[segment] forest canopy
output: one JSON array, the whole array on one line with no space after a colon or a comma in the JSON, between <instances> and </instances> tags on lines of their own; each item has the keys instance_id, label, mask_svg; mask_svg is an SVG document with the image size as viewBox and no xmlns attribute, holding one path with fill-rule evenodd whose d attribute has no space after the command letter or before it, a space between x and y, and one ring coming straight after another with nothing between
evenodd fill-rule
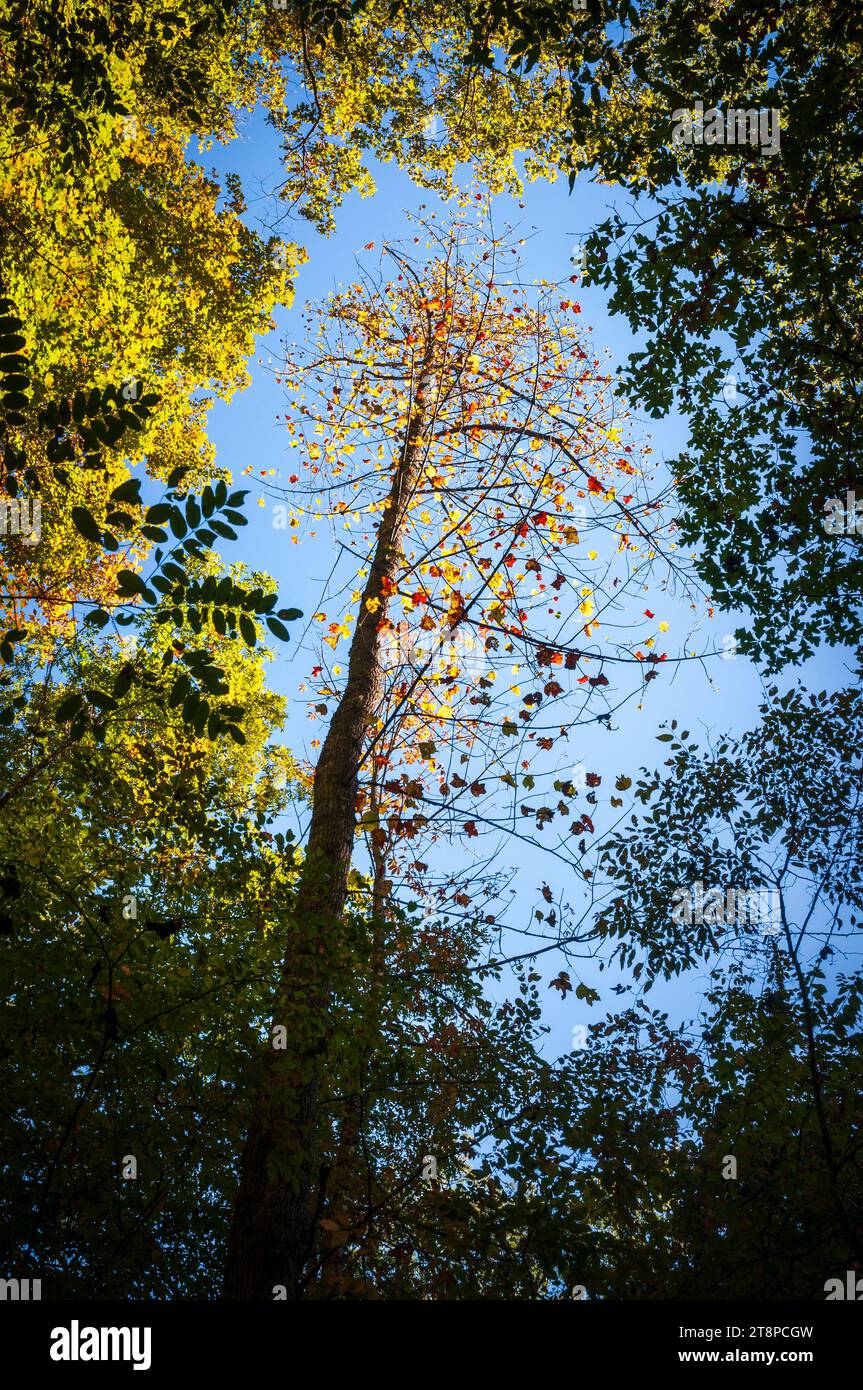
<instances>
[{"instance_id":1,"label":"forest canopy","mask_svg":"<svg viewBox=\"0 0 863 1390\"><path fill-rule=\"evenodd\" d=\"M863 17L854 6L589 0L586 5L203 0L156 9L134 0L0 0L0 989L3 1000L0 1214L6 1277L41 1280L46 1299L413 1300L817 1299L863 1261L860 1116L863 983L854 941L862 923L859 476L860 63ZM512 215L548 184L563 222L588 183L609 197L565 264L535 273L531 247ZM379 200L390 165L412 181L416 204L399 219L380 201L382 231L328 293L307 299L304 278ZM701 709L730 655L752 674L747 706ZM244 451L225 432L246 395L275 417ZM241 158L247 130L273 162L265 197ZM274 574L260 556L254 502L284 542ZM588 296L620 329L613 361L586 320ZM319 604L310 578L323 553L336 578ZM724 646L700 629L720 613L730 631ZM706 139L704 113L738 113ZM564 1013L572 1045L555 1047Z\"/></svg>"}]
</instances>

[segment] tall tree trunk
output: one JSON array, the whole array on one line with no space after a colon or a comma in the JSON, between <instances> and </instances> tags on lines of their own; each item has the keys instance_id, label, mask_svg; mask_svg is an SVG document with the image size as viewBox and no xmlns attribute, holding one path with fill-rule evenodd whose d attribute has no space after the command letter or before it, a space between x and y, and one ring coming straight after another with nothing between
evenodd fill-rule
<instances>
[{"instance_id":1,"label":"tall tree trunk","mask_svg":"<svg viewBox=\"0 0 863 1390\"><path fill-rule=\"evenodd\" d=\"M357 1175L359 1162L358 1154L380 1026L386 967L386 851L373 844L371 851L374 864L372 901L372 944L368 990L362 1000L356 1063L350 1075L354 1077L352 1093L346 1097L329 1187L328 1213L337 1220L346 1220L351 1191L357 1186L350 1180ZM325 1297L337 1295L342 1289L346 1231L341 1230L325 1235L320 1267ZM368 1213L365 1225L361 1227L364 1239L369 1236L371 1217ZM370 805L373 811L377 800L373 795Z\"/></svg>"},{"instance_id":2,"label":"tall tree trunk","mask_svg":"<svg viewBox=\"0 0 863 1390\"><path fill-rule=\"evenodd\" d=\"M318 1099L330 1025L328 1010L353 847L358 780L366 736L377 705L381 675L379 622L386 605L387 581L395 580L407 507L421 475L424 453L425 400L431 367L430 347L414 383L416 388L364 592L351 650L346 687L332 718L316 770L310 831L272 1023L287 1028L287 1047L268 1050L262 1062L264 1076L256 1094L232 1218L222 1297L229 1299L272 1299L274 1287L284 1285L288 1300L302 1297L303 1272L313 1248L317 1215L312 1194L317 1180L321 1190L326 1177L318 1172ZM368 606L367 599L380 600L378 612Z\"/></svg>"},{"instance_id":3,"label":"tall tree trunk","mask_svg":"<svg viewBox=\"0 0 863 1390\"><path fill-rule=\"evenodd\" d=\"M848 1243L848 1258L858 1261L863 1257L863 1244L860 1231L846 1205L839 1183L839 1170L833 1146L833 1142L824 1102L824 1091L816 1038L816 1026L810 991L783 905L781 909L784 934L802 1005L808 1064L814 1108L820 1136L830 1196L841 1229ZM774 946L777 959L780 955Z\"/></svg>"}]
</instances>

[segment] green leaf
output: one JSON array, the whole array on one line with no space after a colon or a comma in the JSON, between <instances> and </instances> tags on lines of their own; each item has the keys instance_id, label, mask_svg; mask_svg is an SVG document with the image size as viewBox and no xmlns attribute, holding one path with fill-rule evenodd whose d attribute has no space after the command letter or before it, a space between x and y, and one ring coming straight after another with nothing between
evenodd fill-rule
<instances>
[{"instance_id":1,"label":"green leaf","mask_svg":"<svg viewBox=\"0 0 863 1390\"><path fill-rule=\"evenodd\" d=\"M113 490L110 495L111 501L122 503L139 504L141 483L140 479L130 478Z\"/></svg>"},{"instance_id":2,"label":"green leaf","mask_svg":"<svg viewBox=\"0 0 863 1390\"><path fill-rule=\"evenodd\" d=\"M128 692L131 687L134 677L134 668L130 663L126 663L120 670L115 679L113 687L113 697L118 700L123 698Z\"/></svg>"},{"instance_id":3,"label":"green leaf","mask_svg":"<svg viewBox=\"0 0 863 1390\"><path fill-rule=\"evenodd\" d=\"M61 702L56 711L55 718L58 723L65 723L72 719L84 707L84 696L77 692L68 696Z\"/></svg>"},{"instance_id":4,"label":"green leaf","mask_svg":"<svg viewBox=\"0 0 863 1390\"><path fill-rule=\"evenodd\" d=\"M89 612L84 618L84 622L93 626L100 628L104 627L110 620L110 614L106 611L102 609L96 609Z\"/></svg>"},{"instance_id":5,"label":"green leaf","mask_svg":"<svg viewBox=\"0 0 863 1390\"><path fill-rule=\"evenodd\" d=\"M97 689L87 689L85 693L90 703L100 709L107 710L113 710L117 708L117 701L110 695Z\"/></svg>"},{"instance_id":6,"label":"green leaf","mask_svg":"<svg viewBox=\"0 0 863 1390\"><path fill-rule=\"evenodd\" d=\"M283 624L277 618L267 617L266 622L267 626L272 633L278 638L283 641L290 641L290 634Z\"/></svg>"},{"instance_id":7,"label":"green leaf","mask_svg":"<svg viewBox=\"0 0 863 1390\"><path fill-rule=\"evenodd\" d=\"M169 696L168 703L168 708L175 708L184 700L191 690L191 681L189 677L184 671L177 676Z\"/></svg>"},{"instance_id":8,"label":"green leaf","mask_svg":"<svg viewBox=\"0 0 863 1390\"><path fill-rule=\"evenodd\" d=\"M91 512L86 508L79 506L74 506L71 512L71 518L76 529L85 538L101 546L102 542L102 533Z\"/></svg>"},{"instance_id":9,"label":"green leaf","mask_svg":"<svg viewBox=\"0 0 863 1390\"><path fill-rule=\"evenodd\" d=\"M140 575L130 570L121 570L117 576L117 586L122 594L138 594L146 597L150 592Z\"/></svg>"},{"instance_id":10,"label":"green leaf","mask_svg":"<svg viewBox=\"0 0 863 1390\"><path fill-rule=\"evenodd\" d=\"M147 523L161 525L168 521L171 515L172 509L170 504L166 503L159 503L152 506L148 507L144 518Z\"/></svg>"},{"instance_id":11,"label":"green leaf","mask_svg":"<svg viewBox=\"0 0 863 1390\"><path fill-rule=\"evenodd\" d=\"M108 513L105 519L107 525L114 526L118 526L125 530L129 530L135 525L135 521L128 513L120 511L113 511Z\"/></svg>"}]
</instances>

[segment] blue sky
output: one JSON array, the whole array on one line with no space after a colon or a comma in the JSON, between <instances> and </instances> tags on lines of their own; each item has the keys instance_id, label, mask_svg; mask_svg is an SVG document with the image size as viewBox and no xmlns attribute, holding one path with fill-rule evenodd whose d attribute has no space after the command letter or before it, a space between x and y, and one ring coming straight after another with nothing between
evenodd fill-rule
<instances>
[{"instance_id":1,"label":"blue sky","mask_svg":"<svg viewBox=\"0 0 863 1390\"><path fill-rule=\"evenodd\" d=\"M235 479L250 465L249 524L225 557L271 573L279 583L281 604L300 607L308 617L320 608L334 557L332 540L322 527L317 540L291 546L287 531L274 529L272 498L257 506L261 474L287 463L286 435L277 418L286 409L285 394L273 377L272 364L281 361L281 343L302 333L301 307L353 278L365 243L395 240L407 233L403 212L440 203L397 168L369 162L378 188L374 198L349 195L337 215L335 234L325 239L301 218L276 222L282 212L270 195L279 178L279 141L257 114L241 125L239 139L198 156L204 167L240 173L249 206L246 219L263 231L306 246L310 260L299 272L295 305L277 313L277 330L263 341L251 365L252 385L227 404L217 401L210 420L220 464L231 469ZM602 834L602 805L618 774L634 775L639 767L661 765L663 746L655 741L663 720L675 717L695 735L742 730L756 723L762 681L748 659L738 658L680 665L672 676L653 682L643 709L628 704L608 732L597 724L572 742L573 758L603 777L598 796L597 834ZM492 200L496 223L511 222L525 240L523 266L527 277L561 281L572 272L572 245L618 204L615 190L593 184L582 174L570 196L566 180L528 185L520 202L504 194ZM309 723L305 697L297 691L318 660L317 632L299 641L307 622L292 624L293 641L279 647L270 669L270 684L290 701L284 741L298 756L309 755L309 741L323 730ZM573 1024L592 1022L617 1000L608 988L619 976L598 973L594 963L578 963L572 977L602 990L602 1004L591 1010L569 998L563 1005L556 991L546 992L550 1052L569 1049ZM617 364L643 344L633 337L624 318L609 315L605 291L578 285L577 296L597 355ZM542 881L578 900L577 885L559 882L563 869L538 851L525 850L517 865L519 882L529 886L513 920L525 921ZM675 417L644 423L638 434L650 434L656 460L672 459L686 443L686 427ZM676 1014L696 1003L698 978L656 987L654 1002ZM735 626L734 615L718 614L703 624L694 646L720 648ZM829 685L842 681L841 661L836 657L810 663L806 674L810 684ZM669 604L662 615L671 619L671 637L682 643L690 616L686 605ZM555 952L543 957L542 975L549 980L565 962ZM509 950L525 949L521 937L513 937Z\"/></svg>"}]
</instances>

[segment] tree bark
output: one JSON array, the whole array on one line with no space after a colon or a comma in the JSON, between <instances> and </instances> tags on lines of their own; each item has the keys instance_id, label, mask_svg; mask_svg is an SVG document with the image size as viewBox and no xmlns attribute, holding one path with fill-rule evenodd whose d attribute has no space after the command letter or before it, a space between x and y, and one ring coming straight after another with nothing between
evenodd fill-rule
<instances>
[{"instance_id":1,"label":"tree bark","mask_svg":"<svg viewBox=\"0 0 863 1390\"><path fill-rule=\"evenodd\" d=\"M420 478L424 454L425 398L431 367L429 346L414 384L416 388L363 596L350 655L346 687L332 718L316 770L310 831L272 1022L288 1028L286 1049L269 1048L262 1059L263 1077L256 1093L230 1229L222 1297L228 1299L273 1299L276 1286L284 1286L288 1300L302 1298L304 1272L314 1246L317 1215L314 1192L326 1179L319 1172L318 1133L319 1094L330 1029L329 1004L354 840L356 797L366 735L378 702L381 674L379 623L386 607L388 583L395 580L408 504ZM368 598L381 601L377 612L367 606Z\"/></svg>"},{"instance_id":2,"label":"tree bark","mask_svg":"<svg viewBox=\"0 0 863 1390\"><path fill-rule=\"evenodd\" d=\"M372 843L371 852L374 867L371 912L372 942L368 991L361 1004L356 1068L350 1073L352 1092L346 1099L329 1186L327 1209L332 1218L343 1222L347 1219L351 1192L357 1188L350 1178L357 1173L358 1151L363 1129L365 1109L370 1089L383 1003L386 966L386 850ZM323 1297L337 1296L342 1289L346 1234L341 1230L325 1235L320 1263ZM355 1237L360 1229L365 1239L370 1235L370 1212L364 1222L355 1224L351 1232ZM370 807L376 809L376 796L373 790Z\"/></svg>"}]
</instances>

